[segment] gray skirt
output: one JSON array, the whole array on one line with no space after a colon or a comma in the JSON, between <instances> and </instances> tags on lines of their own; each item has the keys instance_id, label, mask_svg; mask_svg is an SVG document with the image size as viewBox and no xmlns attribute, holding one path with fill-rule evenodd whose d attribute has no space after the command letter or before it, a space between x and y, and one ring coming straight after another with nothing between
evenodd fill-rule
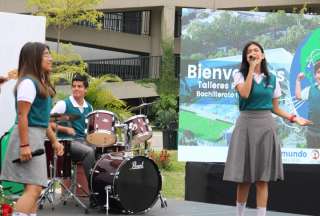
<instances>
[{"instance_id":1,"label":"gray skirt","mask_svg":"<svg viewBox=\"0 0 320 216\"><path fill-rule=\"evenodd\" d=\"M277 138L276 129L276 124L270 111L241 111L231 138L227 159L225 166L223 180L241 183L244 182L253 183L257 181L263 181L267 182L271 181L284 180L280 144Z\"/></svg>"},{"instance_id":2,"label":"gray skirt","mask_svg":"<svg viewBox=\"0 0 320 216\"><path fill-rule=\"evenodd\" d=\"M9 181L42 186L47 187L48 181L46 163L46 155L44 154L34 157L30 160L26 162L16 163L12 163L12 159L13 160L20 157L20 146L19 131L17 126L15 126L9 141L1 175L0 180L4 180ZM29 127L29 144L32 151L39 149L45 149L44 141L46 134L46 128L36 127Z\"/></svg>"}]
</instances>

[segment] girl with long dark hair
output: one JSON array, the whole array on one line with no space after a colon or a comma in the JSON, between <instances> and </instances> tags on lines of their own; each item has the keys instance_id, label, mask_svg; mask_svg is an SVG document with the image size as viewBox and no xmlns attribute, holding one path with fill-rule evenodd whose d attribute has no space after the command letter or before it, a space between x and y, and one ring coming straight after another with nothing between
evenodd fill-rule
<instances>
[{"instance_id":1,"label":"girl with long dark hair","mask_svg":"<svg viewBox=\"0 0 320 216\"><path fill-rule=\"evenodd\" d=\"M58 155L63 155L63 146L57 140L53 132L49 126L49 122L51 103L51 98L56 93L49 79L52 66L52 58L50 54L48 46L42 43L36 42L28 42L22 48L20 52L18 68L18 80L15 88L16 106L17 116L14 128L7 148L6 157L0 179L15 182L23 183L25 187L23 194L18 200L15 206L15 210L12 216L35 216L37 209L37 201L40 195L42 188L47 186L48 178L47 180L46 160L45 154L36 157L32 157L32 152L40 149L44 149L44 142L46 134L51 142L53 147ZM21 162L13 163L13 159L20 159Z\"/></svg>"},{"instance_id":2,"label":"girl with long dark hair","mask_svg":"<svg viewBox=\"0 0 320 216\"><path fill-rule=\"evenodd\" d=\"M240 115L236 123L232 136L224 172L224 180L238 183L237 188L236 206L237 210L237 216L243 216L250 187L253 182L256 186L257 216L265 216L268 197L268 181L284 180L281 156L280 144L277 137L276 128L276 124L272 116L272 113L299 125L307 125L312 123L310 121L288 113L281 109L278 102L281 95L281 91L280 86L275 75L268 72L267 63L262 46L256 42L250 42L245 45L242 54L242 61L239 72L234 74L234 85L239 95L239 103Z\"/></svg>"}]
</instances>

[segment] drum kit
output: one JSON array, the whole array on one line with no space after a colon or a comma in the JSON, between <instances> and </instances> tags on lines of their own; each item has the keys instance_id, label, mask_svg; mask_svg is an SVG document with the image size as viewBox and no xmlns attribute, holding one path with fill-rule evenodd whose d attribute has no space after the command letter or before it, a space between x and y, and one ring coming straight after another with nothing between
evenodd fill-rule
<instances>
[{"instance_id":1,"label":"drum kit","mask_svg":"<svg viewBox=\"0 0 320 216\"><path fill-rule=\"evenodd\" d=\"M89 183L90 197L94 199L97 205L105 209L108 215L109 210L123 213L132 214L147 212L160 198L161 207L166 207L167 203L161 193L162 183L161 173L155 162L147 157L146 154L133 156L133 146L142 143L146 143L152 136L152 131L147 116L143 115L136 115L121 123L115 113L103 110L97 110L88 114L86 118L87 125L86 134L86 141L95 147L96 151L96 163L92 169ZM74 178L71 164L70 153L70 146L73 142L69 140L61 140L65 148L65 153L63 157L58 157L51 152L48 144L46 144L46 148L49 174L52 180L40 199L40 207L42 207L46 197L52 203L53 198L48 198L57 181L67 194L71 197L81 206L85 209L85 213L88 213L88 209L75 194L75 192L70 190L59 179L61 178L70 177ZM51 120L57 123L76 120L79 116L66 114L55 114L51 116Z\"/></svg>"}]
</instances>

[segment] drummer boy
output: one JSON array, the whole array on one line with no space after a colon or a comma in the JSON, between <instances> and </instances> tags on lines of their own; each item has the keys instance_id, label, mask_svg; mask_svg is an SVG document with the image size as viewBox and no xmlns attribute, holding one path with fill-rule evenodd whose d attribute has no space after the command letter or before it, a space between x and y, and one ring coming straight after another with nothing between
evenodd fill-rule
<instances>
[{"instance_id":1,"label":"drummer boy","mask_svg":"<svg viewBox=\"0 0 320 216\"><path fill-rule=\"evenodd\" d=\"M68 122L69 126L57 125L54 123L51 124L52 128L53 128L58 130L58 138L72 138L71 148L70 151L71 159L76 162L81 161L83 165L89 186L90 189L90 171L93 167L95 163L95 151L94 147L88 144L85 139L85 132L86 126L85 119L88 113L93 111L92 105L87 102L84 98L86 94L88 86L88 81L87 76L77 73L73 77L71 86L72 94L71 96L64 100L58 101L51 111L51 114L57 113L60 114L69 114L80 118L72 119Z\"/></svg>"}]
</instances>

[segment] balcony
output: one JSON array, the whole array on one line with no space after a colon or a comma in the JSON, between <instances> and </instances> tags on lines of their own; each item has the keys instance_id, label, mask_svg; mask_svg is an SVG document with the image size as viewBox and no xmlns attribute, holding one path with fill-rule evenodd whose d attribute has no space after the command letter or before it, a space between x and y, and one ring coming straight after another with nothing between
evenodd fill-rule
<instances>
[{"instance_id":1,"label":"balcony","mask_svg":"<svg viewBox=\"0 0 320 216\"><path fill-rule=\"evenodd\" d=\"M155 79L159 78L161 67L161 56L138 56L140 57L126 58L107 59L95 60L89 60L85 61L88 65L88 72L91 76L96 77L102 76L107 74L118 75L122 80L127 81L139 80L148 79ZM175 54L175 69L174 73L177 78L179 76L180 64L180 56Z\"/></svg>"},{"instance_id":2,"label":"balcony","mask_svg":"<svg viewBox=\"0 0 320 216\"><path fill-rule=\"evenodd\" d=\"M112 32L119 32L132 34L143 35L150 35L150 27L151 11L129 11L127 12L114 12L104 13L103 18L102 16L99 20L100 25L101 24L103 30L109 31ZM79 25L87 27L95 28L96 26L89 22L85 21L78 23L78 25Z\"/></svg>"}]
</instances>

